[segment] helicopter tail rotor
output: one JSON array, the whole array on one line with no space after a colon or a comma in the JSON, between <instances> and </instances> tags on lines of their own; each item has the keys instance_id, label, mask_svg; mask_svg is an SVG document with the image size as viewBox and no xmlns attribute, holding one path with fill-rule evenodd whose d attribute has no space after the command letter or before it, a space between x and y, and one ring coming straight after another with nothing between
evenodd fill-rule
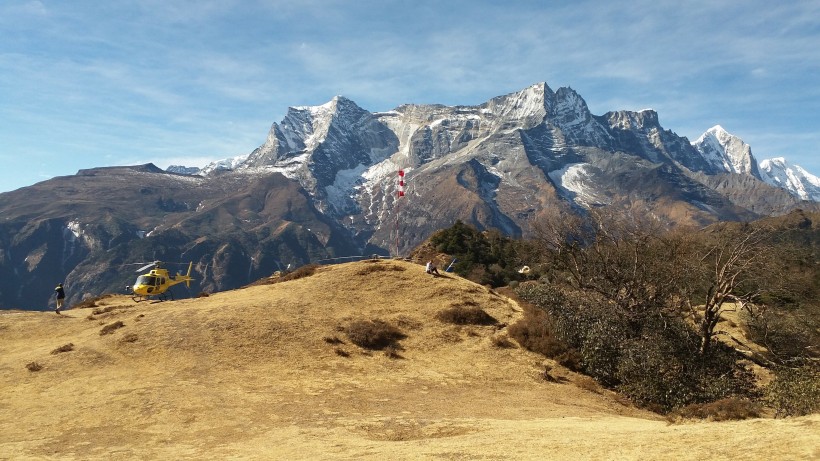
<instances>
[{"instance_id":1,"label":"helicopter tail rotor","mask_svg":"<svg viewBox=\"0 0 820 461\"><path fill-rule=\"evenodd\" d=\"M190 277L192 266L192 260L189 264L188 270L186 275L186 279L185 282L187 287L190 288L190 283L191 279Z\"/></svg>"}]
</instances>

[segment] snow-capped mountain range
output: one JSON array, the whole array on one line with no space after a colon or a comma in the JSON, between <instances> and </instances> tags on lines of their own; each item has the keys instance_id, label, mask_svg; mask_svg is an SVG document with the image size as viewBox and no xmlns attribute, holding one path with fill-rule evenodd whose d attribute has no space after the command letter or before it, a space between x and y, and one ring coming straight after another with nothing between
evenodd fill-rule
<instances>
[{"instance_id":1,"label":"snow-capped mountain range","mask_svg":"<svg viewBox=\"0 0 820 461\"><path fill-rule=\"evenodd\" d=\"M706 131L693 145L707 161L729 173L734 173L748 175L758 178L775 187L781 188L798 198L816 202L820 201L820 178L813 175L798 165L791 165L782 157L762 160L758 163L752 154L751 147L742 140L724 130L721 126L717 125Z\"/></svg>"},{"instance_id":2,"label":"snow-capped mountain range","mask_svg":"<svg viewBox=\"0 0 820 461\"><path fill-rule=\"evenodd\" d=\"M345 104L353 103L339 95L330 102L320 106L292 107L281 126L274 124L265 144L252 153L212 162L202 168L179 166L170 166L167 171L192 175L207 175L215 171L237 170L241 171L261 166L271 171L279 171L290 177L298 177L297 171L304 170L309 157L303 153L314 149L323 141L334 111L340 100ZM708 130L691 144L710 167L705 169L712 173L732 173L752 176L778 188L782 188L801 200L820 201L820 179L798 165L791 165L782 157L757 161L752 152L751 147L738 137L728 132L719 124ZM619 129L632 129L646 125L645 117L654 118L650 125L657 125L657 114L650 109L637 112L620 111L611 114L611 125ZM532 106L534 99L528 93L539 86L535 85L518 95L511 108L504 108L512 118L523 119L529 116L543 116L539 105ZM344 183L372 181L394 171L397 165L389 163L375 167L369 175L365 169L352 176L347 173ZM549 176L555 180L565 177L570 189L579 189L574 185L576 176L583 168L575 166L551 172ZM391 117L400 117L399 111L372 114L389 122ZM406 135L414 133L401 123L393 121L392 126ZM285 150L291 154L270 162L271 152ZM607 142L609 137L599 129L596 140ZM594 125L588 125L586 136L596 137ZM470 116L478 123L482 118L478 112ZM430 124L443 123L444 118ZM286 143L275 142L283 138ZM575 119L578 124L583 116ZM652 138L656 134L650 134L646 138ZM404 149L408 146L405 138Z\"/></svg>"},{"instance_id":3,"label":"snow-capped mountain range","mask_svg":"<svg viewBox=\"0 0 820 461\"><path fill-rule=\"evenodd\" d=\"M760 162L759 167L762 179L767 183L776 187L781 187L803 200L808 200L816 202L820 202L820 178L811 174L798 165L790 165L784 158L780 157L779 158L767 159Z\"/></svg>"},{"instance_id":4,"label":"snow-capped mountain range","mask_svg":"<svg viewBox=\"0 0 820 461\"><path fill-rule=\"evenodd\" d=\"M747 144L716 126L694 142L661 127L655 110L617 111L592 115L582 97L570 88L553 89L543 82L475 106L405 104L386 112L371 113L341 95L320 106L292 106L280 122L273 123L263 144L252 152L213 163L202 169L174 167L164 171L152 165L93 168L0 195L0 307L44 305L56 279L67 281L75 298L121 289L133 276L116 268L133 261L193 261L196 281L192 290L217 291L242 286L283 268L335 257L366 254L405 255L433 233L459 220L480 229L496 229L515 237L530 237L539 221L562 205L581 213L589 207L621 206L672 225L704 226L722 220L752 220L795 210L820 211L820 182L811 174L778 158L758 163ZM400 187L398 171L404 172Z\"/></svg>"}]
</instances>

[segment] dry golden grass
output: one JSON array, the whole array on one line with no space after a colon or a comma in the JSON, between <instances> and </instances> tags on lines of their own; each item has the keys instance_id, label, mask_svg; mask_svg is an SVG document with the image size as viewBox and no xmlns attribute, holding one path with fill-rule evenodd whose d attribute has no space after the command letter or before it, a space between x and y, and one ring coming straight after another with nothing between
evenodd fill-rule
<instances>
[{"instance_id":1,"label":"dry golden grass","mask_svg":"<svg viewBox=\"0 0 820 461\"><path fill-rule=\"evenodd\" d=\"M419 266L394 260L319 267L312 276L175 302L134 304L128 297L108 297L95 303L124 326L100 336L100 330L114 319L86 321L87 312L0 312L0 459L649 459L816 459L820 454L820 416L671 425L662 417L629 407L608 391L590 389L585 379L518 347L498 347L498 337L521 316L521 308L507 298L449 273L432 279ZM344 327L359 319L380 320L396 327L406 336L394 347L376 351L357 346L345 337ZM500 325L453 325L436 319L438 311L454 303L479 307ZM74 344L71 353L50 354L57 344ZM25 367L33 362L42 367L35 373ZM386 269L363 269L376 263ZM545 365L554 381L545 380Z\"/></svg>"}]
</instances>

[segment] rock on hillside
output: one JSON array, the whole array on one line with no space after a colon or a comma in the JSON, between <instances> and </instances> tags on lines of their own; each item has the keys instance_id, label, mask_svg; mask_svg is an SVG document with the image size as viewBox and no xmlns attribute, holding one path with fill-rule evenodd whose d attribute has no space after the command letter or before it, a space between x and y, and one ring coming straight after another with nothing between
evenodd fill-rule
<instances>
[{"instance_id":1,"label":"rock on hillside","mask_svg":"<svg viewBox=\"0 0 820 461\"><path fill-rule=\"evenodd\" d=\"M432 279L418 264L380 260L321 267L314 275L296 280L223 292L209 297L162 303L135 303L122 296L105 297L92 308L68 310L63 316L39 312L6 312L0 315L0 408L7 417L0 419L0 458L147 459L266 458L272 459L567 458L603 459L690 458L732 458L743 445L744 459L809 458L818 444L818 435L807 427L820 424L820 417L728 423L669 426L657 416L625 406L584 379L563 370L559 384L542 380L543 359L497 339L505 336L504 324L516 320L521 311L512 300L451 274ZM344 331L359 320L387 322L405 335L391 348L376 351L354 345ZM495 325L455 325L438 320L438 312L453 306L479 307L499 322Z\"/></svg>"}]
</instances>

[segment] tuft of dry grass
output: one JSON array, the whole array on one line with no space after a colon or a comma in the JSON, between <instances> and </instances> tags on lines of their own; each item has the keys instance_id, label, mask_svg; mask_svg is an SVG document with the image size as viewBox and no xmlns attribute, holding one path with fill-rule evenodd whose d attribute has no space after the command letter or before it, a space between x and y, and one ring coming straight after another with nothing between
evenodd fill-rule
<instances>
[{"instance_id":1,"label":"tuft of dry grass","mask_svg":"<svg viewBox=\"0 0 820 461\"><path fill-rule=\"evenodd\" d=\"M120 309L124 309L126 307L121 306L117 306L111 305L113 306L108 306L100 308L96 308L92 311L92 315L99 315Z\"/></svg>"},{"instance_id":2,"label":"tuft of dry grass","mask_svg":"<svg viewBox=\"0 0 820 461\"><path fill-rule=\"evenodd\" d=\"M64 345L63 345L51 351L51 354L54 355L61 353L73 351L74 347L73 343L69 343Z\"/></svg>"},{"instance_id":3,"label":"tuft of dry grass","mask_svg":"<svg viewBox=\"0 0 820 461\"><path fill-rule=\"evenodd\" d=\"M320 266L321 265L315 264L307 264L309 265L302 266L291 272L279 278L275 281L282 282L289 281L307 277L314 275Z\"/></svg>"},{"instance_id":4,"label":"tuft of dry grass","mask_svg":"<svg viewBox=\"0 0 820 461\"><path fill-rule=\"evenodd\" d=\"M392 359L402 359L405 358L398 353L401 349L399 346L395 345L392 345L385 347L383 351L385 356Z\"/></svg>"},{"instance_id":5,"label":"tuft of dry grass","mask_svg":"<svg viewBox=\"0 0 820 461\"><path fill-rule=\"evenodd\" d=\"M493 345L498 348L504 348L508 349L512 348L516 348L515 343L509 339L506 335L497 335L493 336L491 340Z\"/></svg>"},{"instance_id":6,"label":"tuft of dry grass","mask_svg":"<svg viewBox=\"0 0 820 461\"><path fill-rule=\"evenodd\" d=\"M129 333L125 335L124 335L120 342L127 343L132 343L137 341L138 340L138 336L134 333Z\"/></svg>"},{"instance_id":7,"label":"tuft of dry grass","mask_svg":"<svg viewBox=\"0 0 820 461\"><path fill-rule=\"evenodd\" d=\"M336 348L335 351L336 355L347 358L348 357L350 357L350 354L346 351L345 350L340 348Z\"/></svg>"},{"instance_id":8,"label":"tuft of dry grass","mask_svg":"<svg viewBox=\"0 0 820 461\"><path fill-rule=\"evenodd\" d=\"M458 304L445 309L439 312L436 317L443 322L459 325L494 325L498 323L497 320L478 307L470 305Z\"/></svg>"},{"instance_id":9,"label":"tuft of dry grass","mask_svg":"<svg viewBox=\"0 0 820 461\"><path fill-rule=\"evenodd\" d=\"M365 276L377 272L383 272L392 271L399 272L407 270L405 267L393 265L394 264L372 264L372 263L360 269L356 272L356 275Z\"/></svg>"},{"instance_id":10,"label":"tuft of dry grass","mask_svg":"<svg viewBox=\"0 0 820 461\"><path fill-rule=\"evenodd\" d=\"M279 270L272 275L261 279L246 285L246 287L274 284L298 279L314 275L321 266L318 264L309 264L300 267L289 273L283 273ZM206 293L201 293L200 297L209 295Z\"/></svg>"},{"instance_id":11,"label":"tuft of dry grass","mask_svg":"<svg viewBox=\"0 0 820 461\"><path fill-rule=\"evenodd\" d=\"M101 329L100 334L101 336L113 333L116 330L125 326L123 322L121 321L117 321L110 324L106 325Z\"/></svg>"},{"instance_id":12,"label":"tuft of dry grass","mask_svg":"<svg viewBox=\"0 0 820 461\"><path fill-rule=\"evenodd\" d=\"M26 368L31 372L35 372L39 371L43 369L43 366L37 362L30 362L26 364Z\"/></svg>"},{"instance_id":13,"label":"tuft of dry grass","mask_svg":"<svg viewBox=\"0 0 820 461\"><path fill-rule=\"evenodd\" d=\"M603 390L602 386L590 376L580 375L575 381L576 386L580 388L596 394L602 394Z\"/></svg>"},{"instance_id":14,"label":"tuft of dry grass","mask_svg":"<svg viewBox=\"0 0 820 461\"><path fill-rule=\"evenodd\" d=\"M72 306L72 309L92 308L97 307L97 303L102 300L116 295L110 294L100 296L88 298Z\"/></svg>"},{"instance_id":15,"label":"tuft of dry grass","mask_svg":"<svg viewBox=\"0 0 820 461\"><path fill-rule=\"evenodd\" d=\"M398 341L407 337L398 328L382 320L374 319L376 320L355 320L345 327L344 330L351 342L365 349L378 350L382 350L391 346L396 346Z\"/></svg>"},{"instance_id":16,"label":"tuft of dry grass","mask_svg":"<svg viewBox=\"0 0 820 461\"><path fill-rule=\"evenodd\" d=\"M744 399L734 398L727 398L712 402L688 405L677 410L669 414L667 419L674 421L680 418L687 419L699 419L715 421L743 420L753 418L759 418L762 413L762 406L758 403Z\"/></svg>"}]
</instances>

